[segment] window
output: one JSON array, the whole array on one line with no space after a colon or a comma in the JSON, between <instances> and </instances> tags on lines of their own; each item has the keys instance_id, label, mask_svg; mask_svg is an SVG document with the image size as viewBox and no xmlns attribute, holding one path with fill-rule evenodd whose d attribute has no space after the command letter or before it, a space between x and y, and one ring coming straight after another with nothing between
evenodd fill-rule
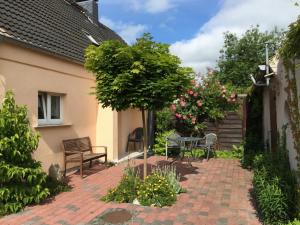
<instances>
[{"instance_id":1,"label":"window","mask_svg":"<svg viewBox=\"0 0 300 225\"><path fill-rule=\"evenodd\" d=\"M63 99L62 95L43 92L39 92L38 95L38 119L39 125L56 124L61 124L63 121L62 103Z\"/></svg>"}]
</instances>

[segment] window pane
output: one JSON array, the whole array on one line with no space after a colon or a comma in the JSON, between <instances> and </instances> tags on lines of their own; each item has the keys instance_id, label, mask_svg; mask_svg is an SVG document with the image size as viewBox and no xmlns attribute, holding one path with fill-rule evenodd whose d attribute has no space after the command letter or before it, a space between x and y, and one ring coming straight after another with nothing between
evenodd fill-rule
<instances>
[{"instance_id":1,"label":"window pane","mask_svg":"<svg viewBox=\"0 0 300 225\"><path fill-rule=\"evenodd\" d=\"M46 119L46 104L47 106L46 101L47 101L46 94L40 93L38 95L38 119Z\"/></svg>"},{"instance_id":2,"label":"window pane","mask_svg":"<svg viewBox=\"0 0 300 225\"><path fill-rule=\"evenodd\" d=\"M60 96L51 96L51 119L60 119Z\"/></svg>"}]
</instances>

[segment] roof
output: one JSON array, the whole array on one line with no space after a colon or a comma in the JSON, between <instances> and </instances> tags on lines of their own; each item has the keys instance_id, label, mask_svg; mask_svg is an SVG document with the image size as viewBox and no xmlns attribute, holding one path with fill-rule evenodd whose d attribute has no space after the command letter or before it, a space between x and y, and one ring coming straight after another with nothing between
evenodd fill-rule
<instances>
[{"instance_id":1,"label":"roof","mask_svg":"<svg viewBox=\"0 0 300 225\"><path fill-rule=\"evenodd\" d=\"M84 51L87 46L93 42L87 37L90 36L99 43L106 40L113 39L124 41L115 32L97 21L82 8L71 0L0 0L0 40L1 36L10 41L16 41L29 47L41 50L45 52L64 57L80 63L84 63Z\"/></svg>"}]
</instances>

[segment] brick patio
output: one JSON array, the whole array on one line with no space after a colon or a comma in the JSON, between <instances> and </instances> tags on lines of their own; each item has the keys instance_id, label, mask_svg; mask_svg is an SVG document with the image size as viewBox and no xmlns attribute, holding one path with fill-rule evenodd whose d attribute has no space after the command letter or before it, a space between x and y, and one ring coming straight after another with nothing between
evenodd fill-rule
<instances>
[{"instance_id":1,"label":"brick patio","mask_svg":"<svg viewBox=\"0 0 300 225\"><path fill-rule=\"evenodd\" d=\"M145 207L128 204L104 203L98 199L107 192L108 188L116 186L122 176L122 172L127 163L106 169L99 165L94 166L91 170L87 171L89 175L82 179L76 174L69 176L70 183L73 187L71 192L62 193L42 205L28 207L21 213L10 215L0 219L0 224L22 225L34 225L59 224L63 225L84 224L105 224L96 218L106 212L121 208L129 210L134 216L127 224L180 225L252 225L261 224L256 216L256 212L252 204L250 195L252 174L248 171L241 168L237 160L211 159L209 162L201 161L193 162L191 167L184 163L177 162L175 164L182 175L182 186L187 189L187 193L179 195L176 204L170 207L162 208ZM149 160L149 167L166 163L163 157L151 157ZM142 160L135 160L134 163L138 167L142 162Z\"/></svg>"}]
</instances>

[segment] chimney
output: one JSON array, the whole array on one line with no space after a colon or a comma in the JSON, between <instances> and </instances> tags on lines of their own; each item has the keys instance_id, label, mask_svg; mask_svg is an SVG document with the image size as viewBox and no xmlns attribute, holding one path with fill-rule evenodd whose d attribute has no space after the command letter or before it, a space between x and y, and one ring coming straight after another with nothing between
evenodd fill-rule
<instances>
[{"instance_id":1,"label":"chimney","mask_svg":"<svg viewBox=\"0 0 300 225\"><path fill-rule=\"evenodd\" d=\"M98 19L98 0L76 0L76 3L79 5L92 15L94 19L98 21L99 17Z\"/></svg>"}]
</instances>

